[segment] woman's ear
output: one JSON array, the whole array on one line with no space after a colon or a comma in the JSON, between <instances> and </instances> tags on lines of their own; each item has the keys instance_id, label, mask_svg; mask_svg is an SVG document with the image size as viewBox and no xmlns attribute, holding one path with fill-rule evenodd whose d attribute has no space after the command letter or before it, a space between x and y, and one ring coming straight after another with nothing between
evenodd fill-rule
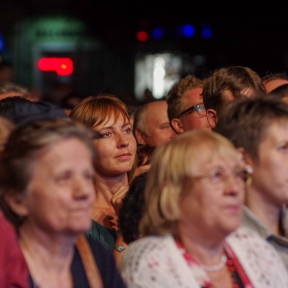
<instances>
[{"instance_id":1,"label":"woman's ear","mask_svg":"<svg viewBox=\"0 0 288 288\"><path fill-rule=\"evenodd\" d=\"M23 196L18 194L19 195L6 194L4 197L5 202L14 213L21 217L23 217L27 216L28 212L28 210L25 204L24 198Z\"/></svg>"}]
</instances>

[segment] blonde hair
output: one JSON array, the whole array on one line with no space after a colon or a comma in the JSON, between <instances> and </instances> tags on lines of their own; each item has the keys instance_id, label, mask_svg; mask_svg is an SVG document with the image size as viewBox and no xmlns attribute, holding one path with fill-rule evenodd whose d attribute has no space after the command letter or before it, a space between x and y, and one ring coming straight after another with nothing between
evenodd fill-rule
<instances>
[{"instance_id":1,"label":"blonde hair","mask_svg":"<svg viewBox=\"0 0 288 288\"><path fill-rule=\"evenodd\" d=\"M85 125L86 127L91 128L95 127L109 120L113 115L116 123L120 115L123 116L124 120L130 123L130 118L127 109L126 105L118 98L112 94L107 93L103 93L96 96L91 96L85 99L81 102L71 111L69 115L72 119ZM137 156L132 168L128 173L128 180L131 181L135 170L137 167Z\"/></svg>"},{"instance_id":2,"label":"blonde hair","mask_svg":"<svg viewBox=\"0 0 288 288\"><path fill-rule=\"evenodd\" d=\"M169 233L173 233L174 226L181 213L178 204L180 199L183 194L183 186L187 177L192 177L197 175L199 168L212 160L216 156L229 157L240 162L240 157L238 153L231 142L222 136L212 132L201 130L195 130L186 132L178 136L162 146L158 147L153 156L150 171L149 170L145 191L145 207L143 216L140 223L140 234L144 236L151 235L164 235Z\"/></svg>"}]
</instances>

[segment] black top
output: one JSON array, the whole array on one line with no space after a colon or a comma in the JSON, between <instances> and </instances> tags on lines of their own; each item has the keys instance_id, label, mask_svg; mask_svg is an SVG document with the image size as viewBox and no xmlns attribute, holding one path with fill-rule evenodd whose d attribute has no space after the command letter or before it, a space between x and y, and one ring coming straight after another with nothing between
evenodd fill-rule
<instances>
[{"instance_id":1,"label":"black top","mask_svg":"<svg viewBox=\"0 0 288 288\"><path fill-rule=\"evenodd\" d=\"M105 248L97 241L90 239L88 239L92 252L96 261L97 266L103 282L104 288L124 288L126 287L118 271L117 271L114 258L110 252ZM79 253L75 245L75 251L71 267L71 271L73 280L73 288L90 288L83 264ZM37 287L30 276L30 287L33 288L37 288Z\"/></svg>"}]
</instances>

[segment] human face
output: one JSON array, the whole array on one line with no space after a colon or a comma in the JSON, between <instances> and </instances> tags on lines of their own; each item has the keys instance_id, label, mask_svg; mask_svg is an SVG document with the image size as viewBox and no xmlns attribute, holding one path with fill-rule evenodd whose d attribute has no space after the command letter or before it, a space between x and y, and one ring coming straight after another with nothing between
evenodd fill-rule
<instances>
[{"instance_id":1,"label":"human face","mask_svg":"<svg viewBox=\"0 0 288 288\"><path fill-rule=\"evenodd\" d=\"M184 183L183 197L181 198L179 206L180 206L181 216L177 224L182 225L195 233L204 237L218 238L223 239L238 227L241 221L242 207L244 196L244 182L242 179L243 166L241 162L231 158L227 155L225 159L219 155L215 155L210 162L200 166L199 173L200 177L189 177ZM209 153L208 150L203 152Z\"/></svg>"},{"instance_id":2,"label":"human face","mask_svg":"<svg viewBox=\"0 0 288 288\"><path fill-rule=\"evenodd\" d=\"M27 211L27 218L23 225L28 224L52 234L59 234L75 236L88 230L91 224L91 215L95 192L93 181L94 177L94 172L90 152L86 146L79 140L75 138L63 140L54 144L46 151L36 159L32 165L33 174L28 186L27 192L23 201Z\"/></svg>"},{"instance_id":3,"label":"human face","mask_svg":"<svg viewBox=\"0 0 288 288\"><path fill-rule=\"evenodd\" d=\"M258 159L252 160L253 180L249 189L252 189L256 191L270 203L274 205L280 206L288 202L288 120L281 122L275 122L267 127L266 131L264 131L263 139L260 143L258 153Z\"/></svg>"},{"instance_id":4,"label":"human face","mask_svg":"<svg viewBox=\"0 0 288 288\"><path fill-rule=\"evenodd\" d=\"M96 156L95 167L96 173L105 176L118 176L126 173L131 170L135 160L136 148L136 141L134 137L132 132L132 128L130 122L121 115L119 117L115 122L115 116L111 115L109 119L101 124L94 127L94 130L98 132L97 138L93 141L96 152Z\"/></svg>"},{"instance_id":5,"label":"human face","mask_svg":"<svg viewBox=\"0 0 288 288\"><path fill-rule=\"evenodd\" d=\"M196 110L191 113L188 113L180 117L181 122L182 124L183 132L195 129L204 129L211 130L211 128L207 120L207 118L205 114L203 115L199 115ZM203 96L201 95L203 90L202 88L195 88L185 92L182 97L183 104L183 111L197 104L203 103Z\"/></svg>"},{"instance_id":6,"label":"human face","mask_svg":"<svg viewBox=\"0 0 288 288\"><path fill-rule=\"evenodd\" d=\"M154 146L158 146L164 143L169 142L172 138L176 136L176 134L171 127L169 121L167 112L168 106L166 101L159 101L148 104L145 120L146 132L147 135L143 135L143 139L147 145Z\"/></svg>"}]
</instances>

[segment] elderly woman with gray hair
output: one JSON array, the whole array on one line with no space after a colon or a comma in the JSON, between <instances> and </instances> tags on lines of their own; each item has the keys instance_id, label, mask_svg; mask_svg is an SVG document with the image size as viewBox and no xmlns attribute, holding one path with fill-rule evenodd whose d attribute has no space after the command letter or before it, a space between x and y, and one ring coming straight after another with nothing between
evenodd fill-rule
<instances>
[{"instance_id":1,"label":"elderly woman with gray hair","mask_svg":"<svg viewBox=\"0 0 288 288\"><path fill-rule=\"evenodd\" d=\"M282 262L275 250L266 242L250 230L242 229L237 229L241 221L244 196L245 178L244 167L239 154L230 142L223 137L214 133L194 129L175 138L170 142L156 149L148 176L145 193L145 211L140 223L140 233L143 237L130 245L123 256L121 268L123 277L129 287L175 287L210 288L214 287L229 288L233 287L276 288L288 287L288 275Z\"/></svg>"},{"instance_id":2,"label":"elderly woman with gray hair","mask_svg":"<svg viewBox=\"0 0 288 288\"><path fill-rule=\"evenodd\" d=\"M91 227L91 216L93 204L95 199L94 184L94 171L93 167L94 149L92 142L93 132L68 120L55 120L34 122L16 129L11 135L1 156L0 167L0 201L2 209L6 216L14 225L18 231L20 246L30 272L30 283L31 287L51 288L62 287L96 288L101 287L124 287L124 283L116 269L113 257L98 243L88 239L83 235Z\"/></svg>"}]
</instances>

